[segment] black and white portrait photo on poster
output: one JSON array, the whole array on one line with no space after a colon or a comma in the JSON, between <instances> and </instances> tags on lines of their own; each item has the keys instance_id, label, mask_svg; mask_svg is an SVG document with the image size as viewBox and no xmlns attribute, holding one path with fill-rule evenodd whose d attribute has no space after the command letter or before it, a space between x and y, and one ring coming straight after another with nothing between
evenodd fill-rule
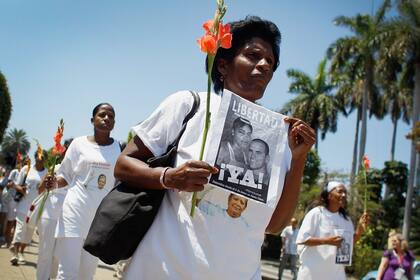
<instances>
[{"instance_id":1,"label":"black and white portrait photo on poster","mask_svg":"<svg viewBox=\"0 0 420 280\"><path fill-rule=\"evenodd\" d=\"M218 125L213 128L205 160L219 169L218 173L211 176L209 183L213 185L262 203L268 203L270 195L275 195L275 190L270 194L270 185L277 185L280 171L278 161L283 156L287 141L287 125L284 121L284 116L248 101L230 92L225 92L222 98L220 109L216 118Z\"/></svg>"},{"instance_id":2,"label":"black and white portrait photo on poster","mask_svg":"<svg viewBox=\"0 0 420 280\"><path fill-rule=\"evenodd\" d=\"M340 247L337 247L336 258L336 264L340 264L344 265L349 266L351 265L352 253L353 247L352 249L353 240L352 236L350 232L339 229L334 229L335 233L343 238Z\"/></svg>"}]
</instances>

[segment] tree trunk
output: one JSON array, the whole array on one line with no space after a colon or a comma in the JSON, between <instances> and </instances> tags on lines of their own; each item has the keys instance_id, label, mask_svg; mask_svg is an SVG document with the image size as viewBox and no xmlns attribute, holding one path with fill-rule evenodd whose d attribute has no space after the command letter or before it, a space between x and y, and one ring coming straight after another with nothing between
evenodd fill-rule
<instances>
[{"instance_id":1,"label":"tree trunk","mask_svg":"<svg viewBox=\"0 0 420 280\"><path fill-rule=\"evenodd\" d=\"M362 162L361 160L365 154L366 141L367 137L367 118L368 104L369 92L369 88L372 83L373 74L372 73L372 65L373 64L368 61L366 64L365 71L366 71L364 84L364 88L362 102L362 112L361 121L362 123L361 128L360 143L360 147L358 161L358 170L361 170L362 166Z\"/></svg>"},{"instance_id":2,"label":"tree trunk","mask_svg":"<svg viewBox=\"0 0 420 280\"><path fill-rule=\"evenodd\" d=\"M395 157L395 151L396 139L397 129L398 119L394 119L396 120L393 120L393 125L394 123L393 130L391 146L391 161L394 161Z\"/></svg>"},{"instance_id":3,"label":"tree trunk","mask_svg":"<svg viewBox=\"0 0 420 280\"><path fill-rule=\"evenodd\" d=\"M315 149L318 154L318 129L315 129Z\"/></svg>"},{"instance_id":4,"label":"tree trunk","mask_svg":"<svg viewBox=\"0 0 420 280\"><path fill-rule=\"evenodd\" d=\"M356 129L355 134L353 150L353 154L351 171L350 178L350 185L353 186L355 180L356 174L357 163L358 161L357 154L358 150L359 132L359 128L361 116L361 111L359 107L357 110L357 112Z\"/></svg>"},{"instance_id":5,"label":"tree trunk","mask_svg":"<svg viewBox=\"0 0 420 280\"><path fill-rule=\"evenodd\" d=\"M409 240L409 235L411 224L411 218L413 202L413 192L416 184L415 180L416 168L417 166L416 161L419 156L416 147L416 143L415 139L412 139L411 147L410 168L406 198L405 208L404 212L403 229L403 237L407 240ZM412 123L414 128L416 123L419 119L420 107L420 61L417 61L415 65L415 81L413 97L413 102Z\"/></svg>"}]
</instances>

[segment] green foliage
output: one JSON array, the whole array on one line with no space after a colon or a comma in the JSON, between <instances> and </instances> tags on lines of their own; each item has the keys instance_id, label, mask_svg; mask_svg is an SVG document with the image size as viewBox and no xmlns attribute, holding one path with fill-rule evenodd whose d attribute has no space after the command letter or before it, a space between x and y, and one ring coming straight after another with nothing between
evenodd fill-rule
<instances>
[{"instance_id":1,"label":"green foliage","mask_svg":"<svg viewBox=\"0 0 420 280\"><path fill-rule=\"evenodd\" d=\"M8 131L3 140L1 153L6 165L13 167L15 164L17 152L18 150L22 156L26 156L30 148L30 143L27 136L25 130L15 128Z\"/></svg>"},{"instance_id":2,"label":"green foliage","mask_svg":"<svg viewBox=\"0 0 420 280\"><path fill-rule=\"evenodd\" d=\"M308 153L304 171L303 179L303 183L309 185L314 185L316 184L320 174L320 169L321 161L319 156L316 150L313 149Z\"/></svg>"},{"instance_id":3,"label":"green foliage","mask_svg":"<svg viewBox=\"0 0 420 280\"><path fill-rule=\"evenodd\" d=\"M7 129L9 121L11 116L12 108L11 98L9 92L6 79L2 73L0 71L0 143L2 142L5 130Z\"/></svg>"},{"instance_id":4,"label":"green foliage","mask_svg":"<svg viewBox=\"0 0 420 280\"><path fill-rule=\"evenodd\" d=\"M51 148L47 151L43 150L43 155L46 159L44 165L45 163L45 168L47 168L47 170L50 170L53 165L56 164L54 165L60 164L63 158L64 157L58 157L55 159L56 156L53 153L53 148Z\"/></svg>"},{"instance_id":5,"label":"green foliage","mask_svg":"<svg viewBox=\"0 0 420 280\"><path fill-rule=\"evenodd\" d=\"M321 189L322 188L316 185L311 185L303 184L301 187L301 192L299 196L299 199L296 211L295 212L295 217L299 220L297 221L301 221L306 213L313 205L320 193Z\"/></svg>"},{"instance_id":6,"label":"green foliage","mask_svg":"<svg viewBox=\"0 0 420 280\"><path fill-rule=\"evenodd\" d=\"M413 251L416 256L420 256L420 207L417 207L414 211L412 217L411 225L410 240L410 247Z\"/></svg>"},{"instance_id":7,"label":"green foliage","mask_svg":"<svg viewBox=\"0 0 420 280\"><path fill-rule=\"evenodd\" d=\"M127 143L129 143L134 137L134 135L132 131L130 130L127 137Z\"/></svg>"},{"instance_id":8,"label":"green foliage","mask_svg":"<svg viewBox=\"0 0 420 280\"><path fill-rule=\"evenodd\" d=\"M383 214L386 218L383 222L385 227L392 228L399 228L401 225L401 221L403 217L405 202L405 194L407 189L408 181L408 172L407 165L401 162L395 161L387 161L383 170L382 171L382 178L383 182L387 185L388 192L388 196L382 201L383 209Z\"/></svg>"},{"instance_id":9,"label":"green foliage","mask_svg":"<svg viewBox=\"0 0 420 280\"><path fill-rule=\"evenodd\" d=\"M299 118L307 122L311 127L315 129L316 133L321 132L321 138L324 139L327 131L336 132L337 126L337 118L338 112L335 99L331 92L335 86L329 80L326 69L326 64L327 60L323 59L319 64L315 78L313 79L305 73L294 69L289 69L287 72L288 77L292 79L292 82L289 87L289 92L291 93L298 94L296 98L287 103L281 111L283 113L290 113L295 117Z\"/></svg>"},{"instance_id":10,"label":"green foliage","mask_svg":"<svg viewBox=\"0 0 420 280\"><path fill-rule=\"evenodd\" d=\"M383 252L383 250L379 250L375 249L371 246L362 241L358 241L353 250L352 267L346 267L346 271L351 274L358 279L360 279L364 275L371 270L375 270L378 269Z\"/></svg>"},{"instance_id":11,"label":"green foliage","mask_svg":"<svg viewBox=\"0 0 420 280\"><path fill-rule=\"evenodd\" d=\"M394 197L397 201L401 203L401 206L405 205L405 199L403 195L407 191L408 181L408 169L406 164L402 162L396 161L388 161L384 163L385 167L382 172L382 177L384 182L387 186L389 191L389 196Z\"/></svg>"},{"instance_id":12,"label":"green foliage","mask_svg":"<svg viewBox=\"0 0 420 280\"><path fill-rule=\"evenodd\" d=\"M378 169L372 168L367 173L367 181L369 185L369 192L370 196L369 199L375 201L373 202L379 203L381 199L382 183L382 171Z\"/></svg>"}]
</instances>

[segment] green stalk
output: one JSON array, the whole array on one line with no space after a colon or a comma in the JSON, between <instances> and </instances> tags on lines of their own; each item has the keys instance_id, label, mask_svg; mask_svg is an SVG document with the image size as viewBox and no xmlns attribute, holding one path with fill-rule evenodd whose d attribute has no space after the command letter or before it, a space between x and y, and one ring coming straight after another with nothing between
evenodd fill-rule
<instances>
[{"instance_id":1,"label":"green stalk","mask_svg":"<svg viewBox=\"0 0 420 280\"><path fill-rule=\"evenodd\" d=\"M199 156L199 160L203 160L204 151L206 143L208 131L210 126L210 119L211 115L210 108L210 99L211 87L212 83L211 76L213 66L215 57L215 55L213 55L209 54L207 63L208 65L208 71L207 92L207 99L206 108L205 121L203 135L200 152ZM195 212L195 208L197 203L197 192L194 192L193 195L192 200L192 204L190 212L190 216L193 217Z\"/></svg>"},{"instance_id":2,"label":"green stalk","mask_svg":"<svg viewBox=\"0 0 420 280\"><path fill-rule=\"evenodd\" d=\"M365 182L364 197L364 213L366 212L367 208L367 177L366 170L364 167L364 176Z\"/></svg>"},{"instance_id":3,"label":"green stalk","mask_svg":"<svg viewBox=\"0 0 420 280\"><path fill-rule=\"evenodd\" d=\"M49 195L50 190L47 190L44 194L41 202L40 207L38 211L36 221L36 223L37 225L42 215L42 213L44 209L46 201Z\"/></svg>"},{"instance_id":4,"label":"green stalk","mask_svg":"<svg viewBox=\"0 0 420 280\"><path fill-rule=\"evenodd\" d=\"M40 207L37 214L36 225L40 219L42 215L43 209L44 211L45 204L50 192L50 190L46 190L46 191L43 197L41 202ZM53 158L52 166L50 166L48 173L53 176L54 175L55 167L58 158L59 157L55 155Z\"/></svg>"}]
</instances>

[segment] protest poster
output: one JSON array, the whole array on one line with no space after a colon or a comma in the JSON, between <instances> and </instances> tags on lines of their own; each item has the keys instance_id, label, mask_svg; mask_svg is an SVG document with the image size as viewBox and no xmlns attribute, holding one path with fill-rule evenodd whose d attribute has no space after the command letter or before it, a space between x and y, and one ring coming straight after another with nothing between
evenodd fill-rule
<instances>
[{"instance_id":1,"label":"protest poster","mask_svg":"<svg viewBox=\"0 0 420 280\"><path fill-rule=\"evenodd\" d=\"M288 144L287 139L288 125L284 121L285 116L248 101L226 90L222 97L220 108L216 117L216 124L212 123L213 128L209 140L205 161L217 167L220 171L210 177L209 184L240 195L261 203L266 203L277 195L280 170L280 163ZM273 207L276 205L268 205Z\"/></svg>"},{"instance_id":2,"label":"protest poster","mask_svg":"<svg viewBox=\"0 0 420 280\"><path fill-rule=\"evenodd\" d=\"M353 245L353 237L351 232L342 230L337 230L336 228L335 233L335 234L341 236L343 239L340 247L337 247L336 258L335 264L340 264L348 266L351 266L352 255Z\"/></svg>"}]
</instances>

